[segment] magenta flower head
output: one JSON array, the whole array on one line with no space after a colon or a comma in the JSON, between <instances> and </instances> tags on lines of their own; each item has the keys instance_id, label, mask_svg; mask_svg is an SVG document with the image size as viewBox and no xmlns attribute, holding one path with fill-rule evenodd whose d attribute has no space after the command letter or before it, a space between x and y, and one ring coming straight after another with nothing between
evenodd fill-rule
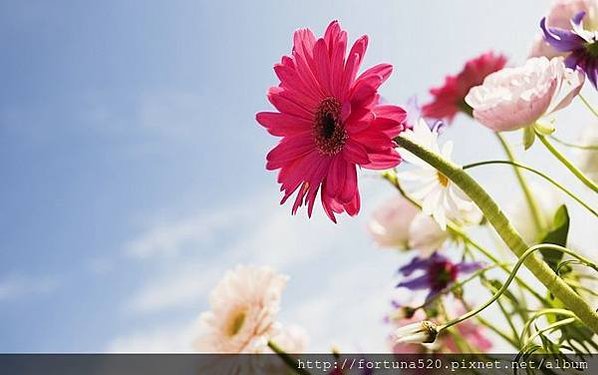
<instances>
[{"instance_id":1,"label":"magenta flower head","mask_svg":"<svg viewBox=\"0 0 598 375\"><path fill-rule=\"evenodd\" d=\"M543 18L540 24L545 39L552 47L561 52L565 52L569 53L565 59L565 65L569 68L574 69L578 67L584 71L589 80L595 88L597 88L598 74L598 31L584 29L583 22L586 12L582 10L571 19L572 30L555 27L547 27L546 22L546 18Z\"/></svg>"},{"instance_id":2,"label":"magenta flower head","mask_svg":"<svg viewBox=\"0 0 598 375\"><path fill-rule=\"evenodd\" d=\"M400 268L399 273L405 277L410 277L414 272L422 271L420 275L401 282L395 287L403 287L412 290L430 290L426 300L428 300L442 292L456 281L459 275L465 273L470 273L482 268L483 264L480 262L464 262L454 263L447 258L436 252L428 258L414 257L410 263Z\"/></svg>"},{"instance_id":3,"label":"magenta flower head","mask_svg":"<svg viewBox=\"0 0 598 375\"><path fill-rule=\"evenodd\" d=\"M367 35L358 39L346 56L347 34L335 20L326 29L324 37L317 39L309 29L300 29L295 32L293 41L294 45L290 56L283 56L281 62L273 66L281 84L268 90L268 100L279 112L259 112L255 118L270 134L282 138L276 147L268 153L266 168L270 170L279 170L278 181L284 194L281 204L297 191L292 210L293 215L304 203L308 208L308 216L311 216L318 191L324 210L331 220L336 222L335 214L346 212L352 217L360 211L360 197L358 188L356 167L381 170L396 167L401 159L395 148L394 138L404 129L405 111L397 106L380 104L377 90L393 71L390 64L379 64L357 75L360 65L364 58L368 42Z\"/></svg>"}]
</instances>

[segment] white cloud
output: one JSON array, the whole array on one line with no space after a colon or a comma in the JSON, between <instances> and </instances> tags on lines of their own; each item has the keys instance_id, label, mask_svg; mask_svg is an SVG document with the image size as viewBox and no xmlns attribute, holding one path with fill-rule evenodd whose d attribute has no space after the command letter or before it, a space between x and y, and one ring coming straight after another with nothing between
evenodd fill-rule
<instances>
[{"instance_id":1,"label":"white cloud","mask_svg":"<svg viewBox=\"0 0 598 375\"><path fill-rule=\"evenodd\" d=\"M47 294L58 288L59 284L57 279L49 277L36 278L19 275L17 276L11 276L0 282L0 301L7 300L29 295Z\"/></svg>"},{"instance_id":2,"label":"white cloud","mask_svg":"<svg viewBox=\"0 0 598 375\"><path fill-rule=\"evenodd\" d=\"M133 296L127 303L125 307L126 311L133 314L140 314L153 313L168 309L193 305L197 305L197 301L203 300L208 293L210 288L216 283L219 276L218 272L214 270L206 270L196 265L175 274L170 274L162 279L156 281L152 281L146 285Z\"/></svg>"},{"instance_id":3,"label":"white cloud","mask_svg":"<svg viewBox=\"0 0 598 375\"><path fill-rule=\"evenodd\" d=\"M161 267L154 276L130 297L123 308L125 312L138 318L169 310L169 316L181 318L179 311L187 311L200 303L207 304L209 293L224 272L240 263L271 266L292 277L283 299L281 319L283 323L303 325L311 337L310 350L328 350L333 343L347 349L372 348L383 351L387 328L382 322L392 290L392 254L374 249L364 228L369 209L374 209L376 200L391 193L388 189L380 190L378 181L366 178L361 182L369 195L364 204L365 210L359 218L341 217L341 224L333 224L319 211L309 221L303 212L293 218L286 207L280 207L272 197L257 197L246 200L247 206L219 210L215 213L205 213L163 222L129 242L125 248L127 254L150 261L154 258ZM108 344L110 351L191 351L190 343L197 330L193 325L174 325L166 321L151 331L126 332ZM195 311L193 317L185 316L182 320L194 318L202 311ZM163 255L169 255L169 262L163 262ZM226 236L226 245L218 244Z\"/></svg>"},{"instance_id":4,"label":"white cloud","mask_svg":"<svg viewBox=\"0 0 598 375\"><path fill-rule=\"evenodd\" d=\"M125 244L125 253L132 257L143 259L159 256L178 256L185 248L193 246L197 247L213 238L218 230L229 225L234 221L244 214L239 210L233 209L207 213L202 213L185 218L159 224L148 230L136 238Z\"/></svg>"}]
</instances>

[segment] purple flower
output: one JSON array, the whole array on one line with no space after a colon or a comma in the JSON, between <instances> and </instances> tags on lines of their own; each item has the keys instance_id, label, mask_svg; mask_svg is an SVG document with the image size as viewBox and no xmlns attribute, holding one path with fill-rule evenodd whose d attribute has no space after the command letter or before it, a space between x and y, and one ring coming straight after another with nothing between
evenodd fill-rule
<instances>
[{"instance_id":1,"label":"purple flower","mask_svg":"<svg viewBox=\"0 0 598 375\"><path fill-rule=\"evenodd\" d=\"M444 290L456 281L459 275L463 273L470 273L479 269L483 266L481 262L466 262L454 263L447 258L435 252L428 258L414 257L410 263L400 268L399 273L408 278L417 271L424 271L421 275L400 282L396 287L403 287L412 290L429 290L429 293L425 300L428 300Z\"/></svg>"},{"instance_id":2,"label":"purple flower","mask_svg":"<svg viewBox=\"0 0 598 375\"><path fill-rule=\"evenodd\" d=\"M546 27L546 17L541 20L540 26L544 34L545 40L558 51L569 53L564 62L567 67L573 69L578 67L583 70L594 87L597 88L598 74L598 32L584 29L582 23L586 13L583 11L578 13L571 19L572 29L569 30L557 27Z\"/></svg>"}]
</instances>

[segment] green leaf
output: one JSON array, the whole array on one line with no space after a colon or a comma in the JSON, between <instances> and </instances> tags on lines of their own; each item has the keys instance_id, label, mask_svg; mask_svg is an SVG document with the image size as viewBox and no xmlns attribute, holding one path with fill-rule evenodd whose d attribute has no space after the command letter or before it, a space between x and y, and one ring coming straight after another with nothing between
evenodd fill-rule
<instances>
[{"instance_id":1,"label":"green leaf","mask_svg":"<svg viewBox=\"0 0 598 375\"><path fill-rule=\"evenodd\" d=\"M570 223L568 211L565 205L563 205L556 211L553 222L552 227L542 240L541 243L548 243L566 247ZM554 270L556 270L563 257L563 253L559 251L551 249L543 249L540 250L543 257L547 264Z\"/></svg>"},{"instance_id":2,"label":"green leaf","mask_svg":"<svg viewBox=\"0 0 598 375\"><path fill-rule=\"evenodd\" d=\"M529 126L524 128L523 138L524 148L526 150L530 148L533 144L535 139L535 132L533 126Z\"/></svg>"}]
</instances>

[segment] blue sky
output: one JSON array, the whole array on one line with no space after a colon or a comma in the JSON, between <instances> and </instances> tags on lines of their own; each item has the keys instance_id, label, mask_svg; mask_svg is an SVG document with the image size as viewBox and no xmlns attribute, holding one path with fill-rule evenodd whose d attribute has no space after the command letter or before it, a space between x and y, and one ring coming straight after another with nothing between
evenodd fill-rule
<instances>
[{"instance_id":1,"label":"blue sky","mask_svg":"<svg viewBox=\"0 0 598 375\"><path fill-rule=\"evenodd\" d=\"M337 342L347 348L382 348L386 328L380 321L390 299L398 257L374 248L364 228L369 212L394 193L370 174L362 173L363 214L357 219L342 218L340 225L330 224L319 210L311 221L303 214L291 218L290 207L278 207L279 194L274 174L264 171L264 155L276 141L254 122L254 112L268 108L265 90L276 82L271 65L290 50L293 29L310 26L318 35L332 19L339 19L352 40L367 32L371 40L365 66L387 60L395 65L395 72L381 93L389 100L402 104L415 93L425 100L427 88L440 82L445 74L457 71L465 59L492 48L506 53L514 63L524 60L548 3L511 0L499 2L439 1L396 1L264 2L198 1L117 1L87 2L7 1L0 3L0 208L0 351L25 351L188 350L197 315L207 306L207 294L225 270L239 263L271 264L292 276L283 303L282 320L303 325L312 337L312 348L322 350ZM462 118L460 127L448 133L458 140L455 155L461 162L500 154L489 132ZM494 182L502 178L490 171L477 174ZM582 113L573 118L588 122L590 117ZM354 326L357 319L371 323ZM529 158L541 162L542 156Z\"/></svg>"}]
</instances>

